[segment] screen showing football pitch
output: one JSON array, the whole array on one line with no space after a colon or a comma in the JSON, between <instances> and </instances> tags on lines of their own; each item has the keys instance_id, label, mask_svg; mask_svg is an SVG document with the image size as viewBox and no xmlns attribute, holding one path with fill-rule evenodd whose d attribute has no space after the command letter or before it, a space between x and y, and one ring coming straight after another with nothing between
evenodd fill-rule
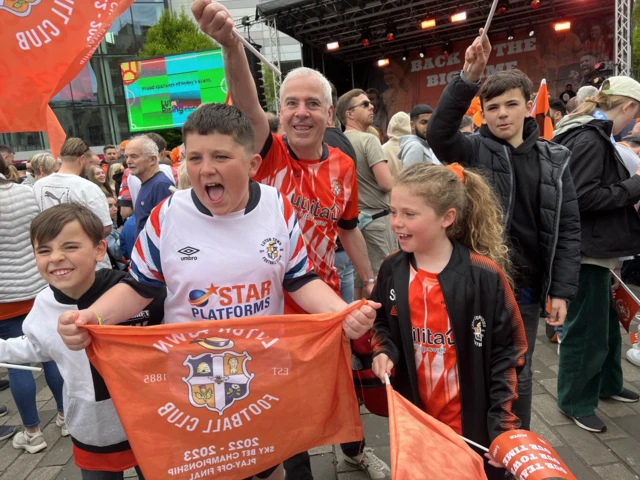
<instances>
[{"instance_id":1,"label":"screen showing football pitch","mask_svg":"<svg viewBox=\"0 0 640 480\"><path fill-rule=\"evenodd\" d=\"M218 49L209 51L197 52L128 62L120 64L123 81L129 127L131 132L137 132L181 127L190 113L205 103L224 103L227 98L227 90L224 75L222 51Z\"/></svg>"}]
</instances>

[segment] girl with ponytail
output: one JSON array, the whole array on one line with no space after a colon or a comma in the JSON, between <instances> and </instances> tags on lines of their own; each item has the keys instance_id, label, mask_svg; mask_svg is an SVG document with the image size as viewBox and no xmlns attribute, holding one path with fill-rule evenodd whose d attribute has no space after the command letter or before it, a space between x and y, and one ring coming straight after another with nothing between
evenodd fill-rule
<instances>
[{"instance_id":1,"label":"girl with ponytail","mask_svg":"<svg viewBox=\"0 0 640 480\"><path fill-rule=\"evenodd\" d=\"M523 324L508 277L509 263L508 250L504 243L503 215L492 189L480 175L455 164L445 167L420 163L406 168L396 177L390 200L391 225L402 249L387 258L381 266L371 299L382 304L373 327L373 371L383 381L385 374L392 374L392 383L397 391L422 409L460 434L482 445L486 445L503 432L521 427L520 421L512 411L512 406L517 397L517 374L524 365L527 346ZM487 457L484 467L489 480L504 478L504 473L495 462Z\"/></svg>"}]
</instances>

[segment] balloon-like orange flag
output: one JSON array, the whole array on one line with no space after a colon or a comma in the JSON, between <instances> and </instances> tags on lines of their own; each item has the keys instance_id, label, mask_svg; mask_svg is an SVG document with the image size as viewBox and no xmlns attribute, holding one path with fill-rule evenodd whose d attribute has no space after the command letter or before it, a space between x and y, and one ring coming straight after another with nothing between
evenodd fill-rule
<instances>
[{"instance_id":1,"label":"balloon-like orange flag","mask_svg":"<svg viewBox=\"0 0 640 480\"><path fill-rule=\"evenodd\" d=\"M389 420L392 472L392 480L451 480L455 479L476 480L486 480L483 459L468 446L451 428L421 410L399 394L388 384L386 388L389 408Z\"/></svg>"},{"instance_id":2,"label":"balloon-like orange flag","mask_svg":"<svg viewBox=\"0 0 640 480\"><path fill-rule=\"evenodd\" d=\"M191 480L196 478L241 479L263 471L296 454L316 446L361 440L362 431L351 371L351 349L342 332L344 313L333 315L297 315L249 318L147 327L90 326L93 342L87 353L92 363L104 378L135 455L145 477L151 479Z\"/></svg>"},{"instance_id":3,"label":"balloon-like orange flag","mask_svg":"<svg viewBox=\"0 0 640 480\"><path fill-rule=\"evenodd\" d=\"M0 2L0 29L2 37L2 50L0 57L0 132L18 132L43 131L47 133L53 154L57 156L66 135L48 103L57 93L75 77L86 64L115 19L131 5L134 0L12 0Z\"/></svg>"}]
</instances>

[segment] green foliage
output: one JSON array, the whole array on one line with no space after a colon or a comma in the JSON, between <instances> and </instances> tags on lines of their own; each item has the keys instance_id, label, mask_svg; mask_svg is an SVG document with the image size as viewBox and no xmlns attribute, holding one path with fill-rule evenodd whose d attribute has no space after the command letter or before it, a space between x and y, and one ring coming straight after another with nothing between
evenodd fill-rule
<instances>
[{"instance_id":1,"label":"green foliage","mask_svg":"<svg viewBox=\"0 0 640 480\"><path fill-rule=\"evenodd\" d=\"M276 97L275 84L273 76L271 70L265 65L261 63L265 98L267 106L267 110L275 113L279 115L276 105Z\"/></svg>"},{"instance_id":2,"label":"green foliage","mask_svg":"<svg viewBox=\"0 0 640 480\"><path fill-rule=\"evenodd\" d=\"M632 41L632 61L633 75L636 79L640 78L640 2L636 2L634 7L632 19L633 24Z\"/></svg>"},{"instance_id":3,"label":"green foliage","mask_svg":"<svg viewBox=\"0 0 640 480\"><path fill-rule=\"evenodd\" d=\"M208 36L200 31L198 27L183 10L180 14L173 13L169 10L164 10L157 24L151 27L147 32L145 45L138 53L138 58L154 57L218 48L218 45Z\"/></svg>"}]
</instances>

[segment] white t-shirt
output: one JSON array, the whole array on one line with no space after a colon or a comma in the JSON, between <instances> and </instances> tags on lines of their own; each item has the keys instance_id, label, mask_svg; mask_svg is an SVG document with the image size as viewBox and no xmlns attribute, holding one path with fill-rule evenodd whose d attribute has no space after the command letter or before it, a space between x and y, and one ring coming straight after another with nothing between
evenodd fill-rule
<instances>
[{"instance_id":1,"label":"white t-shirt","mask_svg":"<svg viewBox=\"0 0 640 480\"><path fill-rule=\"evenodd\" d=\"M129 175L128 179L128 183L129 189L131 195L132 205L136 206L136 199L141 187L141 181L137 176L133 175ZM159 167L161 172L165 174L169 178L173 185L175 185L175 181L172 170L170 166L164 164L160 164Z\"/></svg>"},{"instance_id":2,"label":"white t-shirt","mask_svg":"<svg viewBox=\"0 0 640 480\"><path fill-rule=\"evenodd\" d=\"M63 203L80 203L96 214L104 226L112 226L113 222L110 216L108 202L105 195L97 185L75 174L55 173L36 181L33 187L34 194L41 211ZM96 269L105 268L112 268L109 260L106 255L104 260L98 264Z\"/></svg>"}]
</instances>

